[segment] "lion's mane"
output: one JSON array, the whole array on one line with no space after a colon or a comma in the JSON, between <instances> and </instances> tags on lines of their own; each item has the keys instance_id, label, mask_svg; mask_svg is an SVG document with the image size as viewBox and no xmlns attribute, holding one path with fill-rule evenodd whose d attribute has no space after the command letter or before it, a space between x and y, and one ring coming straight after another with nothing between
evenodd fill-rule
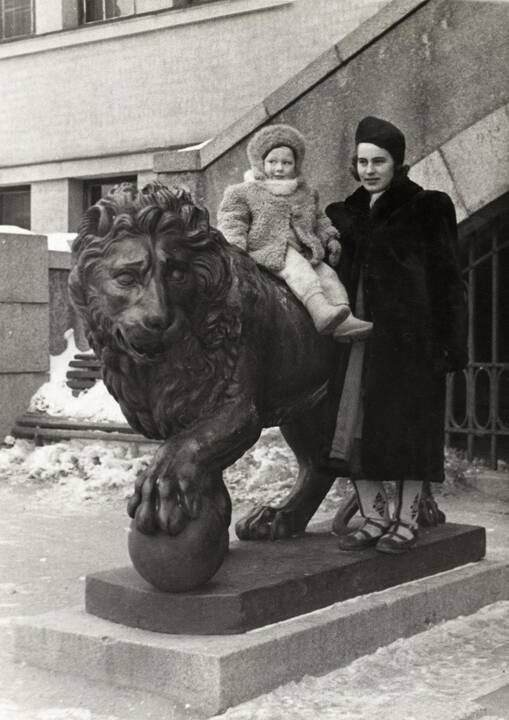
<instances>
[{"instance_id":1,"label":"lion's mane","mask_svg":"<svg viewBox=\"0 0 509 720\"><path fill-rule=\"evenodd\" d=\"M240 294L232 272L232 251L220 233L209 225L208 212L196 206L187 192L180 190L172 191L158 183L151 183L139 191L128 183L119 186L89 209L82 220L73 247L74 266L70 276L69 285L72 302L84 320L90 345L103 362L103 376L108 389L117 400L131 425L150 437L169 437L176 429L188 426L198 417L212 412L230 380L237 360L238 344L242 329ZM196 284L196 303L185 311L178 308L184 324L177 343L169 344L156 358L134 359L126 348L120 346L113 330L112 320L103 313L99 300L100 290L96 290L89 281L112 245L128 237L144 236L153 239L162 235L173 238L176 243L182 243L192 253L192 270Z\"/></svg>"}]
</instances>

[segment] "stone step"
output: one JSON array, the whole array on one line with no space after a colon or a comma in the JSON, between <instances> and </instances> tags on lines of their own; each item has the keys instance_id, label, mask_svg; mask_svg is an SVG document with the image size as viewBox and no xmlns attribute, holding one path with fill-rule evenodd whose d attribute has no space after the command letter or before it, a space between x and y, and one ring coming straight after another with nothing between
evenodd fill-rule
<instances>
[{"instance_id":1,"label":"stone step","mask_svg":"<svg viewBox=\"0 0 509 720\"><path fill-rule=\"evenodd\" d=\"M74 359L77 360L81 360L88 361L90 360L100 362L94 352L89 352L87 353L77 353L74 355Z\"/></svg>"},{"instance_id":2,"label":"stone step","mask_svg":"<svg viewBox=\"0 0 509 720\"><path fill-rule=\"evenodd\" d=\"M205 636L156 633L129 627L88 614L81 608L53 611L44 615L20 618L14 629L14 650L16 660L54 672L74 675L96 682L108 682L111 686L150 693L186 707L186 715L199 712L209 717L239 703L267 692L283 684L303 677L324 675L401 638L409 637L443 621L470 614L491 603L509 599L509 561L498 559L485 560L342 602L246 633L223 636ZM393 557L396 568L401 558ZM457 715L441 716L458 720Z\"/></svg>"},{"instance_id":3,"label":"stone step","mask_svg":"<svg viewBox=\"0 0 509 720\"><path fill-rule=\"evenodd\" d=\"M66 374L66 383L69 388L73 390L73 395L78 395L83 391L92 388L97 380L101 380L101 362L94 353L76 353L73 358L69 363L69 369Z\"/></svg>"},{"instance_id":4,"label":"stone step","mask_svg":"<svg viewBox=\"0 0 509 720\"><path fill-rule=\"evenodd\" d=\"M86 379L78 380L71 379L66 382L67 386L74 391L76 391L72 393L75 395L84 390L87 390L95 386L95 381Z\"/></svg>"},{"instance_id":5,"label":"stone step","mask_svg":"<svg viewBox=\"0 0 509 720\"><path fill-rule=\"evenodd\" d=\"M42 444L46 442L55 442L72 439L102 440L107 441L145 443L159 443L160 441L148 439L132 430L130 426L126 424L95 423L57 416L52 416L42 413L26 413L18 419L12 433L15 438L32 439Z\"/></svg>"},{"instance_id":6,"label":"stone step","mask_svg":"<svg viewBox=\"0 0 509 720\"><path fill-rule=\"evenodd\" d=\"M69 362L69 367L80 368L101 368L101 362L93 357L87 360L76 359L76 355L75 358Z\"/></svg>"},{"instance_id":7,"label":"stone step","mask_svg":"<svg viewBox=\"0 0 509 720\"><path fill-rule=\"evenodd\" d=\"M96 380L100 380L101 376L101 371L98 369L92 369L85 368L78 370L68 370L65 377L69 380L92 380L94 384Z\"/></svg>"}]
</instances>

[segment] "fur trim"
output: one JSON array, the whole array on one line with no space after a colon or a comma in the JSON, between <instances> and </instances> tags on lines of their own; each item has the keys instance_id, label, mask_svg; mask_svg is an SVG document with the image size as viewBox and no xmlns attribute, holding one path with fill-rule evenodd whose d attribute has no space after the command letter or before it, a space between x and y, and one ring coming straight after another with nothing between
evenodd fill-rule
<instances>
[{"instance_id":1,"label":"fur trim","mask_svg":"<svg viewBox=\"0 0 509 720\"><path fill-rule=\"evenodd\" d=\"M285 146L290 147L293 151L295 155L296 175L300 175L305 152L305 142L304 138L300 132L291 126L283 124L266 125L250 139L247 148L248 158L256 180L265 177L264 170L264 159L270 150L276 147Z\"/></svg>"},{"instance_id":2,"label":"fur trim","mask_svg":"<svg viewBox=\"0 0 509 720\"><path fill-rule=\"evenodd\" d=\"M258 174L254 173L251 168L244 173L244 182L261 182L266 189L274 195L289 195L295 192L302 182L302 178L295 178L279 180L272 180L268 179L264 176L260 178Z\"/></svg>"},{"instance_id":3,"label":"fur trim","mask_svg":"<svg viewBox=\"0 0 509 720\"><path fill-rule=\"evenodd\" d=\"M299 185L299 181L298 178L291 178L293 179L273 180L268 179L264 181L264 185L267 187L268 191L275 195L289 195L294 193Z\"/></svg>"}]
</instances>

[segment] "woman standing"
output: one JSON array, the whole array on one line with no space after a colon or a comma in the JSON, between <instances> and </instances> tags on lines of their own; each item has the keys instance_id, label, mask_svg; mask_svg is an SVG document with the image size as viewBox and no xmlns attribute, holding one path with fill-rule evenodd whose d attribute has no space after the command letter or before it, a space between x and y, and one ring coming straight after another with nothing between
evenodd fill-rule
<instances>
[{"instance_id":1,"label":"woman standing","mask_svg":"<svg viewBox=\"0 0 509 720\"><path fill-rule=\"evenodd\" d=\"M329 205L325 211L341 235L343 250L339 273L348 291L356 316L373 322L372 336L366 344L353 345L343 381L337 424L330 457L348 462L364 522L360 528L340 537L340 549L352 551L374 545L382 552L401 553L415 545L419 499L424 482L442 482L444 475L444 412L446 372L461 369L466 363L466 312L465 291L457 256L457 236L454 206L446 193L424 190L406 177L408 169L404 164L405 140L403 133L389 122L368 116L359 123L355 136L356 153L353 159L353 173L362 186L344 201ZM397 481L398 496L392 517L382 481Z\"/></svg>"}]
</instances>

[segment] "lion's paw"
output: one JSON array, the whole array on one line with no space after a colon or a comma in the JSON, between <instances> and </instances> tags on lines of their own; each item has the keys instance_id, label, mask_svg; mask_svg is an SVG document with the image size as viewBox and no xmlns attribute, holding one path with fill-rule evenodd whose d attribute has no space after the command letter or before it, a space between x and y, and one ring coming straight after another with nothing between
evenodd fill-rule
<instances>
[{"instance_id":1,"label":"lion's paw","mask_svg":"<svg viewBox=\"0 0 509 720\"><path fill-rule=\"evenodd\" d=\"M305 528L297 528L293 513L269 506L257 506L246 516L237 522L235 528L237 536L240 540L275 540L293 537L302 533Z\"/></svg>"}]
</instances>

